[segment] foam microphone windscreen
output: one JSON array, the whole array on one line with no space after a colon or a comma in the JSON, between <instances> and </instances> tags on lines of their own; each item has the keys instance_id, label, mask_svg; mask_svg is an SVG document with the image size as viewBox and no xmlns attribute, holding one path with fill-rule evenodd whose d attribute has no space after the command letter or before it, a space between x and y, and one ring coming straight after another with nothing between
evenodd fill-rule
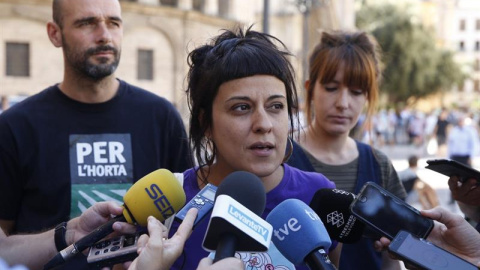
<instances>
[{"instance_id":1,"label":"foam microphone windscreen","mask_svg":"<svg viewBox=\"0 0 480 270\"><path fill-rule=\"evenodd\" d=\"M316 213L307 205L303 202L297 199L287 199L275 207L269 214L266 219L273 227L273 233L272 240L279 251L291 262L296 265L302 264L310 253L317 250L322 249L327 252L331 244L330 238L322 222Z\"/></svg>"},{"instance_id":2,"label":"foam microphone windscreen","mask_svg":"<svg viewBox=\"0 0 480 270\"><path fill-rule=\"evenodd\" d=\"M262 182L257 176L251 173L243 171L237 171L228 175L221 183L218 187L215 197L215 203L204 239L203 246L207 251L216 251L215 260L227 257L233 256L235 251L248 252L263 252L267 250L269 245L272 231L270 225L260 217L265 208L266 200L266 193Z\"/></svg>"},{"instance_id":3,"label":"foam microphone windscreen","mask_svg":"<svg viewBox=\"0 0 480 270\"><path fill-rule=\"evenodd\" d=\"M244 171L237 171L228 175L221 183L218 187L215 197L216 198L220 195L227 195L229 196L259 216L262 214L265 208L266 200L266 193L263 184L259 178L255 175L251 173Z\"/></svg>"},{"instance_id":4,"label":"foam microphone windscreen","mask_svg":"<svg viewBox=\"0 0 480 270\"><path fill-rule=\"evenodd\" d=\"M315 194L310 204L310 206L322 220L331 238L332 239L344 243L354 243L360 240L365 230L365 225L353 215L351 214L349 206L355 198L355 195L349 192L337 189L320 189Z\"/></svg>"},{"instance_id":5,"label":"foam microphone windscreen","mask_svg":"<svg viewBox=\"0 0 480 270\"><path fill-rule=\"evenodd\" d=\"M45 265L44 269L51 269L71 259L81 252L109 234L113 231L112 224L117 221L126 221L131 224L137 224L143 226L147 226L147 218L151 215L162 221L171 216L181 208L185 204L186 196L180 183L174 175L169 170L163 169L159 169L141 178L128 190L124 196L124 209L122 215L114 218L91 232L76 242L62 250L56 255Z\"/></svg>"},{"instance_id":6,"label":"foam microphone windscreen","mask_svg":"<svg viewBox=\"0 0 480 270\"><path fill-rule=\"evenodd\" d=\"M138 224L142 226L147 226L147 219L150 214L162 222L182 208L186 201L186 196L180 183L171 171L164 169L159 169L150 173L139 180L130 188L124 196L124 209L123 214L127 222L133 224Z\"/></svg>"}]
</instances>

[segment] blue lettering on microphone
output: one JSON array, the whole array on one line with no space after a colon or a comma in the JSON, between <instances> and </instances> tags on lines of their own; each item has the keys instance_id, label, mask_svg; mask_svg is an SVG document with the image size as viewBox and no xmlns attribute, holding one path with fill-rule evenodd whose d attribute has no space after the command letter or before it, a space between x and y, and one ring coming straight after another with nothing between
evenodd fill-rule
<instances>
[{"instance_id":1,"label":"blue lettering on microphone","mask_svg":"<svg viewBox=\"0 0 480 270\"><path fill-rule=\"evenodd\" d=\"M261 235L265 240L267 240L268 232L268 230L252 219L246 215L238 209L232 205L229 205L228 213L235 218L252 229L254 231Z\"/></svg>"},{"instance_id":2,"label":"blue lettering on microphone","mask_svg":"<svg viewBox=\"0 0 480 270\"><path fill-rule=\"evenodd\" d=\"M144 188L149 197L154 200L154 204L161 214L165 219L169 217L174 214L175 211L174 211L173 207L158 185L154 184L153 183L150 187L150 191L148 188Z\"/></svg>"}]
</instances>

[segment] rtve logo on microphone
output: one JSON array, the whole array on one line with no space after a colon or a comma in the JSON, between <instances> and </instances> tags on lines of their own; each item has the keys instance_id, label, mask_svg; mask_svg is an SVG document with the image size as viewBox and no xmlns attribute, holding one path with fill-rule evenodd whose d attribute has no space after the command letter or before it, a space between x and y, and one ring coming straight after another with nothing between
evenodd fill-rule
<instances>
[{"instance_id":1,"label":"rtve logo on microphone","mask_svg":"<svg viewBox=\"0 0 480 270\"><path fill-rule=\"evenodd\" d=\"M133 170L132 147L130 134L73 134L69 136L69 156L71 183L71 218L78 216L89 207L95 203L101 201L115 201L121 205L124 195L133 182Z\"/></svg>"},{"instance_id":2,"label":"rtve logo on microphone","mask_svg":"<svg viewBox=\"0 0 480 270\"><path fill-rule=\"evenodd\" d=\"M283 224L283 227L279 227L278 230L274 230L273 234L278 240L283 241L287 235L288 236L291 232L293 233L299 231L302 227L297 218L293 217L294 218L290 218L287 222ZM310 219L316 221L314 220L320 221L319 217L314 211L310 211L306 209L304 209L305 213Z\"/></svg>"}]
</instances>

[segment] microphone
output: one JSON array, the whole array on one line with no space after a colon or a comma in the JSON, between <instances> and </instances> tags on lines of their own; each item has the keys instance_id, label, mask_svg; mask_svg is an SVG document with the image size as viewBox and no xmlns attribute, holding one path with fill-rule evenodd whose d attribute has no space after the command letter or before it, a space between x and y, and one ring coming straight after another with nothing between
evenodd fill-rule
<instances>
[{"instance_id":1,"label":"microphone","mask_svg":"<svg viewBox=\"0 0 480 270\"><path fill-rule=\"evenodd\" d=\"M310 206L321 219L331 239L344 243L354 243L360 240L365 230L365 224L358 220L355 216L351 214L349 206L352 203L356 196L352 193L343 190L326 188L324 189L319 189L314 195L310 203Z\"/></svg>"},{"instance_id":2,"label":"microphone","mask_svg":"<svg viewBox=\"0 0 480 270\"><path fill-rule=\"evenodd\" d=\"M278 205L271 211L266 220L273 226L274 231L273 242L282 255L295 265L299 265L304 263L311 269L318 269L327 270L336 269L329 259L327 253L331 245L331 240L321 220L315 212L307 205L303 202L297 199L287 199Z\"/></svg>"},{"instance_id":3,"label":"microphone","mask_svg":"<svg viewBox=\"0 0 480 270\"><path fill-rule=\"evenodd\" d=\"M264 187L260 179L255 175L251 173L243 171L239 171L229 174L218 187L215 197L215 201L211 216L204 239L203 244L203 248L211 252L215 251L215 256L213 262L229 257L234 257L235 251L262 252L267 251L270 244L272 233L272 226L260 217L264 210L266 202L266 195Z\"/></svg>"},{"instance_id":4,"label":"microphone","mask_svg":"<svg viewBox=\"0 0 480 270\"><path fill-rule=\"evenodd\" d=\"M120 221L142 226L147 226L147 219L150 215L156 217L158 220L163 221L174 214L185 204L186 196L181 185L173 173L166 169L159 169L143 177L135 183L130 188L124 196L124 209L122 215L115 217L93 231L79 240L61 251L45 265L44 269L50 269L62 264L87 248L91 246L109 234L113 232L112 226L114 222Z\"/></svg>"}]
</instances>

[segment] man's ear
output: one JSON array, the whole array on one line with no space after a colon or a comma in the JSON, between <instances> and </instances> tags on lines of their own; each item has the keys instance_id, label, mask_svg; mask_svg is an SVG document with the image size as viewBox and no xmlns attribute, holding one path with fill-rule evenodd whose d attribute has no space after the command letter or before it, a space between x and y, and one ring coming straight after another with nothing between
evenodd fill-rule
<instances>
[{"instance_id":1,"label":"man's ear","mask_svg":"<svg viewBox=\"0 0 480 270\"><path fill-rule=\"evenodd\" d=\"M59 26L54 22L48 22L47 25L47 33L50 40L54 46L58 48L63 46L62 39L61 30Z\"/></svg>"}]
</instances>

